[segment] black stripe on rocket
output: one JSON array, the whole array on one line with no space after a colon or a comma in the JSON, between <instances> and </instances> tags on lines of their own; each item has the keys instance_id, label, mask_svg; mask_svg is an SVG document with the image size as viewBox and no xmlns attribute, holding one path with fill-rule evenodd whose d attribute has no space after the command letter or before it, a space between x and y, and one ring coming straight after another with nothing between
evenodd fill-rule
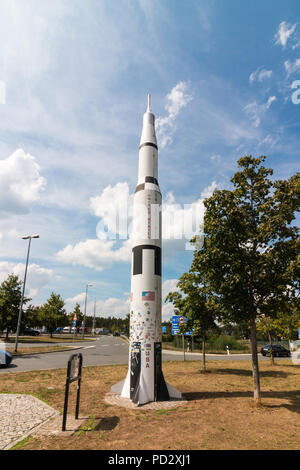
<instances>
[{"instance_id":1,"label":"black stripe on rocket","mask_svg":"<svg viewBox=\"0 0 300 470\"><path fill-rule=\"evenodd\" d=\"M142 144L139 146L139 150L140 149L145 146L151 146L157 149L158 151L158 148L156 144L151 142L146 142Z\"/></svg>"},{"instance_id":2,"label":"black stripe on rocket","mask_svg":"<svg viewBox=\"0 0 300 470\"><path fill-rule=\"evenodd\" d=\"M155 251L154 258L154 274L160 276L161 276L161 248L157 246L151 245L140 245L138 246L137 246L132 249L133 255L133 275L136 275L143 274L143 250L145 249L149 250L153 250Z\"/></svg>"},{"instance_id":3,"label":"black stripe on rocket","mask_svg":"<svg viewBox=\"0 0 300 470\"><path fill-rule=\"evenodd\" d=\"M159 185L158 182L156 178L150 176L146 176L145 178L145 182L138 185L137 186L135 192L136 193L142 190L147 189L146 187L145 189L145 183L151 183L157 185L159 189Z\"/></svg>"}]
</instances>

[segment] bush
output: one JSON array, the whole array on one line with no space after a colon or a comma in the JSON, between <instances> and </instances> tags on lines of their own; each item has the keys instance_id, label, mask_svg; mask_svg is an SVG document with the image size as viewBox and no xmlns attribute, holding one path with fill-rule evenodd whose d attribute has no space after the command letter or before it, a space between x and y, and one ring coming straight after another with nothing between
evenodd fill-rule
<instances>
[{"instance_id":1,"label":"bush","mask_svg":"<svg viewBox=\"0 0 300 470\"><path fill-rule=\"evenodd\" d=\"M226 346L228 346L229 350L246 350L247 346L242 344L235 340L232 336L224 335L220 335L216 337L211 337L208 341L207 345L207 349L214 350L219 350L226 351Z\"/></svg>"},{"instance_id":2,"label":"bush","mask_svg":"<svg viewBox=\"0 0 300 470\"><path fill-rule=\"evenodd\" d=\"M163 334L162 337L162 342L173 342L174 337L173 336L172 334Z\"/></svg>"}]
</instances>

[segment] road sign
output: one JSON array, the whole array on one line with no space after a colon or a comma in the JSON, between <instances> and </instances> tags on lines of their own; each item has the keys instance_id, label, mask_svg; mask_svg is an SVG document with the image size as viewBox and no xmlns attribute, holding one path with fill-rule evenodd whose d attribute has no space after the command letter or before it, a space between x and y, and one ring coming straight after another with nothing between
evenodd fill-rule
<instances>
[{"instance_id":1,"label":"road sign","mask_svg":"<svg viewBox=\"0 0 300 470\"><path fill-rule=\"evenodd\" d=\"M176 315L172 316L172 335L176 335L179 334L179 326L185 324L187 321L187 317L183 316ZM191 330L187 332L185 332L185 335L192 335L193 333L193 331Z\"/></svg>"},{"instance_id":2,"label":"road sign","mask_svg":"<svg viewBox=\"0 0 300 470\"><path fill-rule=\"evenodd\" d=\"M184 325L187 321L187 317L183 317L179 315L173 315L172 320L172 335L178 335L179 333L179 327L180 325ZM190 336L192 336L193 332L193 330L189 330L191 331L187 331L183 334Z\"/></svg>"},{"instance_id":3,"label":"road sign","mask_svg":"<svg viewBox=\"0 0 300 470\"><path fill-rule=\"evenodd\" d=\"M179 317L180 319L179 315L176 315L172 316L172 335L177 335L179 331Z\"/></svg>"},{"instance_id":4,"label":"road sign","mask_svg":"<svg viewBox=\"0 0 300 470\"><path fill-rule=\"evenodd\" d=\"M162 326L162 333L166 333L166 326Z\"/></svg>"}]
</instances>

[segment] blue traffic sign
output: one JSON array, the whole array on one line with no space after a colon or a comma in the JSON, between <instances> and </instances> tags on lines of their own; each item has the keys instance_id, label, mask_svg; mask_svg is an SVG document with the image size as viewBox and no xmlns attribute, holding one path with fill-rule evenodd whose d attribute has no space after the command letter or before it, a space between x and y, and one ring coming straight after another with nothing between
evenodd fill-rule
<instances>
[{"instance_id":1,"label":"blue traffic sign","mask_svg":"<svg viewBox=\"0 0 300 470\"><path fill-rule=\"evenodd\" d=\"M187 317L183 316L175 315L173 316L172 317L172 335L175 335L179 334L179 327L181 324L185 324L187 321ZM185 335L192 335L193 333L193 331L191 330L187 332L185 332Z\"/></svg>"}]
</instances>

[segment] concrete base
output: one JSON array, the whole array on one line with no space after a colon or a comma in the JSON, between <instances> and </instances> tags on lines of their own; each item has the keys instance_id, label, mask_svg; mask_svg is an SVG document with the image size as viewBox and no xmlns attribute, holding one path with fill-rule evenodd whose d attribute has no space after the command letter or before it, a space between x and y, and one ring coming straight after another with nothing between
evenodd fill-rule
<instances>
[{"instance_id":1,"label":"concrete base","mask_svg":"<svg viewBox=\"0 0 300 470\"><path fill-rule=\"evenodd\" d=\"M187 400L180 398L172 398L167 401L163 401L151 402L141 405L136 404L132 402L129 398L123 397L118 393L110 392L106 394L104 399L106 403L111 404L109 405L119 406L132 409L141 410L153 410L168 409L176 407L187 403Z\"/></svg>"}]
</instances>

